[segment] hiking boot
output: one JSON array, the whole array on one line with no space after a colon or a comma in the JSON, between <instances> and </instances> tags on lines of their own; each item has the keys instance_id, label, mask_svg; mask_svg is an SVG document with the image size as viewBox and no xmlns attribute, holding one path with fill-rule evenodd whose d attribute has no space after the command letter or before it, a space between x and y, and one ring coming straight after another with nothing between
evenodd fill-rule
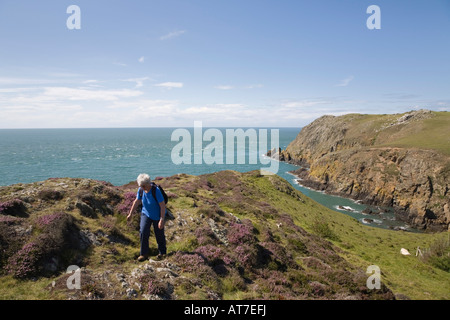
<instances>
[{"instance_id":1,"label":"hiking boot","mask_svg":"<svg viewBox=\"0 0 450 320\"><path fill-rule=\"evenodd\" d=\"M159 254L156 256L156 260L158 261L162 261L161 260L165 259L165 254Z\"/></svg>"},{"instance_id":2,"label":"hiking boot","mask_svg":"<svg viewBox=\"0 0 450 320\"><path fill-rule=\"evenodd\" d=\"M142 255L140 256L136 259L140 262L147 260L148 256L144 256Z\"/></svg>"}]
</instances>

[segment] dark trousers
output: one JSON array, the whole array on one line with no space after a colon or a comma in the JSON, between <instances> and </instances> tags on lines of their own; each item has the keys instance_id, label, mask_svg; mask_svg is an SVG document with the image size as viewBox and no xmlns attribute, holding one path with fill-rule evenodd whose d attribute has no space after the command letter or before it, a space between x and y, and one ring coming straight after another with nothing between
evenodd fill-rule
<instances>
[{"instance_id":1,"label":"dark trousers","mask_svg":"<svg viewBox=\"0 0 450 320\"><path fill-rule=\"evenodd\" d=\"M159 220L153 220L151 219L143 213L141 213L140 228L140 243L141 241L140 255L145 256L149 254L149 243L150 231L152 224L158 246L159 254L166 254L166 241L164 231L164 229L160 230L158 226Z\"/></svg>"}]
</instances>

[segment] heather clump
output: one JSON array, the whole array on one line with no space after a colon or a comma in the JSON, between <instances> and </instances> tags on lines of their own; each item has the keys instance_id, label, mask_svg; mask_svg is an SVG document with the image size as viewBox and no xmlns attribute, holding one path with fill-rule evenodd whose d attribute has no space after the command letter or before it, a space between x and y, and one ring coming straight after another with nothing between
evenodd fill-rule
<instances>
[{"instance_id":1,"label":"heather clump","mask_svg":"<svg viewBox=\"0 0 450 320\"><path fill-rule=\"evenodd\" d=\"M271 260L269 267L278 270L287 270L287 268L297 268L297 265L294 260L292 256L284 247L277 243L273 242L264 242L260 244L263 248L269 252Z\"/></svg>"},{"instance_id":2,"label":"heather clump","mask_svg":"<svg viewBox=\"0 0 450 320\"><path fill-rule=\"evenodd\" d=\"M194 251L204 257L209 266L211 266L216 273L222 275L228 273L228 269L227 266L230 266L234 262L231 256L225 251L219 247L212 245L203 246L199 247Z\"/></svg>"},{"instance_id":3,"label":"heather clump","mask_svg":"<svg viewBox=\"0 0 450 320\"><path fill-rule=\"evenodd\" d=\"M52 224L57 222L57 220L64 219L65 217L65 213L61 212L57 212L57 213L50 214L37 217L35 220L35 223L38 227L43 228L44 228Z\"/></svg>"},{"instance_id":4,"label":"heather clump","mask_svg":"<svg viewBox=\"0 0 450 320\"><path fill-rule=\"evenodd\" d=\"M271 270L262 270L259 275L258 279L256 281L260 288L263 299L277 299L279 300L292 299L293 292L291 283L287 277L285 273L279 271Z\"/></svg>"},{"instance_id":5,"label":"heather clump","mask_svg":"<svg viewBox=\"0 0 450 320\"><path fill-rule=\"evenodd\" d=\"M136 198L136 193L134 192L125 192L123 196L123 199L121 203L120 203L116 206L116 210L121 214L126 216L129 212L129 211L132 206L132 204Z\"/></svg>"},{"instance_id":6,"label":"heather clump","mask_svg":"<svg viewBox=\"0 0 450 320\"><path fill-rule=\"evenodd\" d=\"M18 199L12 199L14 200L9 200L4 202L0 202L0 214L6 215L19 216L24 214L25 212L25 206L22 200Z\"/></svg>"},{"instance_id":7,"label":"heather clump","mask_svg":"<svg viewBox=\"0 0 450 320\"><path fill-rule=\"evenodd\" d=\"M21 221L22 221L22 218L20 218L12 216L5 216L1 215L0 218L0 223L4 224L5 225L12 225Z\"/></svg>"},{"instance_id":8,"label":"heather clump","mask_svg":"<svg viewBox=\"0 0 450 320\"><path fill-rule=\"evenodd\" d=\"M36 275L38 272L38 262L41 258L42 254L42 249L38 243L34 242L29 242L22 247L18 252L9 258L8 263L6 267L6 272L13 274L14 277L23 279L24 278Z\"/></svg>"},{"instance_id":9,"label":"heather clump","mask_svg":"<svg viewBox=\"0 0 450 320\"><path fill-rule=\"evenodd\" d=\"M238 245L234 250L234 258L237 263L237 265L244 268L245 269L251 269L258 264L258 253L255 247L256 246L252 246L245 244L241 244L243 245Z\"/></svg>"},{"instance_id":10,"label":"heather clump","mask_svg":"<svg viewBox=\"0 0 450 320\"><path fill-rule=\"evenodd\" d=\"M160 279L153 273L147 273L142 275L137 279L140 284L141 292L149 295L153 295L158 297L161 299L169 298L169 295L167 283L161 279Z\"/></svg>"},{"instance_id":11,"label":"heather clump","mask_svg":"<svg viewBox=\"0 0 450 320\"><path fill-rule=\"evenodd\" d=\"M200 246L217 244L218 241L213 231L212 231L210 226L206 225L198 228L194 231L197 241Z\"/></svg>"},{"instance_id":12,"label":"heather clump","mask_svg":"<svg viewBox=\"0 0 450 320\"><path fill-rule=\"evenodd\" d=\"M63 266L63 261L67 258L72 259L66 255L67 250L76 249L78 244L75 240L76 230L72 216L62 212L42 216L35 218L35 225L41 232L26 243L16 252L9 257L7 265L6 271L17 278L26 278L53 273Z\"/></svg>"},{"instance_id":13,"label":"heather clump","mask_svg":"<svg viewBox=\"0 0 450 320\"><path fill-rule=\"evenodd\" d=\"M40 190L37 196L41 199L46 201L53 200L61 200L63 197L63 193L60 191L52 189L42 189L44 190Z\"/></svg>"},{"instance_id":14,"label":"heather clump","mask_svg":"<svg viewBox=\"0 0 450 320\"><path fill-rule=\"evenodd\" d=\"M184 272L190 273L196 276L203 281L208 282L216 282L216 274L213 270L207 263L206 259L202 257L202 255L198 253L189 253L177 252L175 255L175 260L180 268Z\"/></svg>"},{"instance_id":15,"label":"heather clump","mask_svg":"<svg viewBox=\"0 0 450 320\"><path fill-rule=\"evenodd\" d=\"M253 226L250 220L243 220L242 223L232 223L228 230L228 239L231 244L235 245L254 244L256 240L253 234Z\"/></svg>"}]
</instances>

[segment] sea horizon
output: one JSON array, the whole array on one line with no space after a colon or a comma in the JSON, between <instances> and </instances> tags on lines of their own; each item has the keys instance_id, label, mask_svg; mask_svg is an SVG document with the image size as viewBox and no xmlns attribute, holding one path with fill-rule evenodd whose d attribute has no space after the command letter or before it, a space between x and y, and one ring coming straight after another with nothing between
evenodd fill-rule
<instances>
[{"instance_id":1,"label":"sea horizon","mask_svg":"<svg viewBox=\"0 0 450 320\"><path fill-rule=\"evenodd\" d=\"M131 128L66 128L0 129L0 187L9 185L41 182L51 178L81 178L107 181L117 187L133 182L139 173L148 173L152 177L167 177L177 174L201 175L227 170L234 170L240 172L259 170L265 166L261 163L227 164L183 164L177 165L171 162L171 152L177 142L171 141L171 133L179 127L135 127ZM302 186L290 172L299 167L282 161L270 159L270 161L277 161L277 175L285 179L295 188L314 200L337 212L350 215L364 223L365 216L362 212L367 206L350 199L330 195ZM285 127L279 128L279 147L284 150L298 134L302 128ZM398 226L408 228L404 223L395 220L392 213L388 219L371 223L377 227ZM245 159L250 159L249 143L245 143L244 147ZM221 130L240 128L272 129L269 127L251 127L215 128ZM260 159L268 150L258 150L256 156ZM353 208L353 211L341 211L342 206ZM185 126L188 131L193 132L194 128ZM203 127L205 131L213 127ZM203 147L210 142L204 142Z\"/></svg>"}]
</instances>

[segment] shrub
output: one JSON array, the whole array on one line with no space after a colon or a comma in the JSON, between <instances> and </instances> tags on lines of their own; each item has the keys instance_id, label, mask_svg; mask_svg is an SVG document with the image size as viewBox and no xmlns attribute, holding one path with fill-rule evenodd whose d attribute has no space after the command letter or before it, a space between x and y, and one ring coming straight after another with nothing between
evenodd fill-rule
<instances>
[{"instance_id":1,"label":"shrub","mask_svg":"<svg viewBox=\"0 0 450 320\"><path fill-rule=\"evenodd\" d=\"M148 283L147 290L148 294L156 295L161 296L165 296L167 293L167 285L161 281L157 279L150 279Z\"/></svg>"},{"instance_id":2,"label":"shrub","mask_svg":"<svg viewBox=\"0 0 450 320\"><path fill-rule=\"evenodd\" d=\"M214 233L209 226L204 226L197 228L195 231L195 235L199 245L203 246L206 245L210 244L214 244L217 242L216 237Z\"/></svg>"},{"instance_id":3,"label":"shrub","mask_svg":"<svg viewBox=\"0 0 450 320\"><path fill-rule=\"evenodd\" d=\"M232 263L232 259L219 247L211 245L205 245L207 246L202 246L196 249L195 252L198 253L203 256L210 265L215 266L221 264L229 265Z\"/></svg>"},{"instance_id":4,"label":"shrub","mask_svg":"<svg viewBox=\"0 0 450 320\"><path fill-rule=\"evenodd\" d=\"M205 259L201 255L197 253L191 254L187 253L177 252L175 255L175 260L178 266L185 272L191 273L195 275L199 278L205 283L217 281L214 271L207 265Z\"/></svg>"},{"instance_id":5,"label":"shrub","mask_svg":"<svg viewBox=\"0 0 450 320\"><path fill-rule=\"evenodd\" d=\"M16 254L9 258L8 263L6 270L10 273L12 273L14 277L19 278L24 278L32 276L37 274L38 268L38 262L42 256L42 252L40 247L37 243L33 242L29 242L22 247Z\"/></svg>"},{"instance_id":6,"label":"shrub","mask_svg":"<svg viewBox=\"0 0 450 320\"><path fill-rule=\"evenodd\" d=\"M136 199L136 193L132 192L126 192L123 197L123 201L119 204L118 204L116 208L119 213L123 215L128 215L129 212L135 199Z\"/></svg>"},{"instance_id":7,"label":"shrub","mask_svg":"<svg viewBox=\"0 0 450 320\"><path fill-rule=\"evenodd\" d=\"M269 293L269 298L273 298L284 299L290 298L291 292L291 288L290 290L291 285L284 273L278 271L268 270L264 270L262 273L258 282L261 284L262 290Z\"/></svg>"},{"instance_id":8,"label":"shrub","mask_svg":"<svg viewBox=\"0 0 450 320\"><path fill-rule=\"evenodd\" d=\"M4 202L0 202L0 214L16 216L24 213L25 211L25 207L23 201L19 199L14 199Z\"/></svg>"},{"instance_id":9,"label":"shrub","mask_svg":"<svg viewBox=\"0 0 450 320\"><path fill-rule=\"evenodd\" d=\"M340 239L339 238L329 226L327 221L319 220L321 219L317 218L313 221L312 227L313 231L318 235L324 238L326 238L330 240L338 241Z\"/></svg>"},{"instance_id":10,"label":"shrub","mask_svg":"<svg viewBox=\"0 0 450 320\"><path fill-rule=\"evenodd\" d=\"M236 223L232 223L228 231L228 239L230 243L235 245L252 244L255 242L255 238L253 234L253 226L250 220L244 220L243 219L242 224Z\"/></svg>"},{"instance_id":11,"label":"shrub","mask_svg":"<svg viewBox=\"0 0 450 320\"><path fill-rule=\"evenodd\" d=\"M43 200L60 200L63 198L63 194L59 191L58 190L46 189L42 189L38 194L38 198L39 198Z\"/></svg>"},{"instance_id":12,"label":"shrub","mask_svg":"<svg viewBox=\"0 0 450 320\"><path fill-rule=\"evenodd\" d=\"M437 268L438 268L447 272L450 272L450 241L443 238L441 238L432 243L429 249L425 253L422 258L425 262L429 263Z\"/></svg>"},{"instance_id":13,"label":"shrub","mask_svg":"<svg viewBox=\"0 0 450 320\"><path fill-rule=\"evenodd\" d=\"M218 220L219 216L223 216L226 214L225 213L219 206L214 204L215 205L205 205L199 208L197 212L200 216L202 214L204 215L208 218L211 218L217 221L217 218Z\"/></svg>"},{"instance_id":14,"label":"shrub","mask_svg":"<svg viewBox=\"0 0 450 320\"><path fill-rule=\"evenodd\" d=\"M177 252L175 256L175 260L176 260L178 265L185 271L190 273L194 273L198 270L205 266L205 260L201 255L194 253L195 254L190 254L179 252Z\"/></svg>"},{"instance_id":15,"label":"shrub","mask_svg":"<svg viewBox=\"0 0 450 320\"><path fill-rule=\"evenodd\" d=\"M242 244L242 245L237 246L234 251L235 255L235 259L234 260L241 266L248 269L253 268L251 267L256 266L257 262L257 251L254 246L250 246L246 244Z\"/></svg>"},{"instance_id":16,"label":"shrub","mask_svg":"<svg viewBox=\"0 0 450 320\"><path fill-rule=\"evenodd\" d=\"M60 219L64 219L65 213L60 212L56 212L58 213L55 213L47 215L37 217L35 221L38 227L46 227L54 223L58 220Z\"/></svg>"},{"instance_id":17,"label":"shrub","mask_svg":"<svg viewBox=\"0 0 450 320\"><path fill-rule=\"evenodd\" d=\"M262 247L270 252L271 254L272 261L275 262L277 270L284 270L288 267L296 268L297 266L292 257L282 246L274 242L263 242L265 243L261 243ZM272 266L275 266L275 265L272 264Z\"/></svg>"},{"instance_id":18,"label":"shrub","mask_svg":"<svg viewBox=\"0 0 450 320\"><path fill-rule=\"evenodd\" d=\"M3 223L7 225L11 225L21 221L21 218L19 218L12 216L0 216L0 223Z\"/></svg>"},{"instance_id":19,"label":"shrub","mask_svg":"<svg viewBox=\"0 0 450 320\"><path fill-rule=\"evenodd\" d=\"M44 272L55 272L59 267L56 262L56 268L47 270L46 262L50 261L54 258L63 258L66 253L66 249L74 248L76 244L71 242L69 236L76 233L72 232L73 222L72 216L65 213L55 213L48 215L38 217L35 222L42 229L42 233L37 236L31 241L22 246L16 253L9 257L6 270L17 278L24 278L41 275Z\"/></svg>"}]
</instances>

